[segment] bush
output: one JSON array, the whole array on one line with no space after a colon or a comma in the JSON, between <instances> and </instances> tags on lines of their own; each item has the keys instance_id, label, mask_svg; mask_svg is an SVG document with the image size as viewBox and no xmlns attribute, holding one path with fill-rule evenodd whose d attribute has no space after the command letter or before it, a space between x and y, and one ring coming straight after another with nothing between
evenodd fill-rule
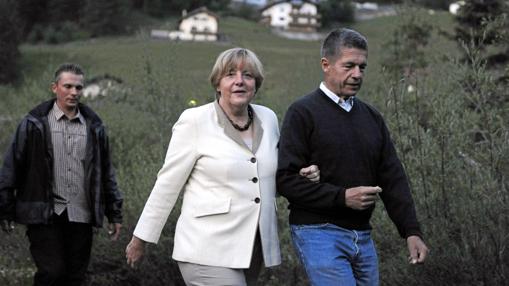
<instances>
[{"instance_id":1,"label":"bush","mask_svg":"<svg viewBox=\"0 0 509 286\"><path fill-rule=\"evenodd\" d=\"M395 81L387 73L386 85L379 89L388 91L385 97L385 116L402 160L409 176L416 206L424 228L425 240L432 251L428 262L421 268L410 268L405 264L406 250L397 247L387 234L390 224L383 216L375 216L375 233L380 233L376 238L380 250L381 272L388 274L381 279L383 285L503 285L509 271L509 254L506 250L505 233L509 232L509 214L507 204L509 199L508 180L509 160L507 102L494 102L493 98L500 95L500 86L493 79L493 73L487 68L479 46L464 46L469 61L463 62L451 58L445 66L438 65L439 58L428 63L434 72L408 74ZM408 89L410 82L415 88ZM411 277L419 277L418 281Z\"/></svg>"}]
</instances>

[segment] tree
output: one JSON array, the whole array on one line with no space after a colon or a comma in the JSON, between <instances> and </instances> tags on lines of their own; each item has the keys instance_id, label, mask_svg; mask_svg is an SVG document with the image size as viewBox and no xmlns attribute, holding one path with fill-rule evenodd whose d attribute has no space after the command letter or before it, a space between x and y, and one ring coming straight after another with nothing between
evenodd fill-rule
<instances>
[{"instance_id":1,"label":"tree","mask_svg":"<svg viewBox=\"0 0 509 286\"><path fill-rule=\"evenodd\" d=\"M322 16L322 26L326 27L339 22L345 23L349 23L354 22L355 18L354 5L353 7L352 1L348 0L339 1L337 0L326 0L321 2L320 3L319 10Z\"/></svg>"},{"instance_id":2,"label":"tree","mask_svg":"<svg viewBox=\"0 0 509 286\"><path fill-rule=\"evenodd\" d=\"M142 9L144 5L144 0L130 0L131 6L134 9Z\"/></svg>"},{"instance_id":3,"label":"tree","mask_svg":"<svg viewBox=\"0 0 509 286\"><path fill-rule=\"evenodd\" d=\"M141 9L145 13L157 17L161 17L169 15L181 15L182 10L190 11L201 7L206 6L209 10L217 12L224 12L229 10L230 0L128 0L131 4L133 9Z\"/></svg>"},{"instance_id":4,"label":"tree","mask_svg":"<svg viewBox=\"0 0 509 286\"><path fill-rule=\"evenodd\" d=\"M425 7L436 9L448 10L448 8L451 3L457 1L455 0L417 0L416 2L419 4L423 5Z\"/></svg>"},{"instance_id":5,"label":"tree","mask_svg":"<svg viewBox=\"0 0 509 286\"><path fill-rule=\"evenodd\" d=\"M488 46L496 44L501 32L500 28L504 29L508 29L507 23L503 24L506 27L490 24L504 14L507 15L509 12L509 3L505 0L466 0L464 5L460 8L459 13L455 19L457 23L455 30L455 38L461 45L465 44L472 45L482 51L486 51ZM491 66L490 58L494 55L487 55L488 63Z\"/></svg>"},{"instance_id":6,"label":"tree","mask_svg":"<svg viewBox=\"0 0 509 286\"><path fill-rule=\"evenodd\" d=\"M27 36L35 25L41 25L47 23L48 19L49 19L47 11L47 4L48 0L17 0L17 11L19 18L19 23L23 38Z\"/></svg>"},{"instance_id":7,"label":"tree","mask_svg":"<svg viewBox=\"0 0 509 286\"><path fill-rule=\"evenodd\" d=\"M398 11L398 15L400 19L399 24L395 29L393 33L384 44L386 52L382 62L385 71L392 75L394 80L398 81L403 77L412 77L417 70L425 68L427 64L424 51L427 46L430 39L433 28L429 23L420 16L421 9L407 4Z\"/></svg>"},{"instance_id":8,"label":"tree","mask_svg":"<svg viewBox=\"0 0 509 286\"><path fill-rule=\"evenodd\" d=\"M87 4L85 7L85 14L82 23L84 28L88 30L92 36L118 34L125 31L127 22L127 14L129 6L128 2L124 0L88 0Z\"/></svg>"},{"instance_id":9,"label":"tree","mask_svg":"<svg viewBox=\"0 0 509 286\"><path fill-rule=\"evenodd\" d=\"M75 0L71 1L65 0L47 0L47 10L49 17L49 21L53 23L65 22L66 21L78 23L80 18L83 14L83 10L88 0Z\"/></svg>"},{"instance_id":10,"label":"tree","mask_svg":"<svg viewBox=\"0 0 509 286\"><path fill-rule=\"evenodd\" d=\"M170 9L175 12L180 13L181 10L185 10L189 11L205 6L213 11L223 11L227 9L230 1L228 0L172 0L170 4Z\"/></svg>"},{"instance_id":11,"label":"tree","mask_svg":"<svg viewBox=\"0 0 509 286\"><path fill-rule=\"evenodd\" d=\"M490 94L490 104L496 106L504 105L508 102L509 88L509 70L506 65L509 60L509 2L506 0L467 0L464 5L460 8L458 16L456 18L457 25L455 31L456 33L455 38L462 47L468 47L468 49L463 48L464 54L464 59L470 64L472 64L470 51L475 51L479 53L487 68L492 74L497 86L497 91Z\"/></svg>"},{"instance_id":12,"label":"tree","mask_svg":"<svg viewBox=\"0 0 509 286\"><path fill-rule=\"evenodd\" d=\"M143 12L149 15L159 17L164 15L164 11L161 0L145 0L143 3Z\"/></svg>"},{"instance_id":13,"label":"tree","mask_svg":"<svg viewBox=\"0 0 509 286\"><path fill-rule=\"evenodd\" d=\"M13 83L19 76L19 61L20 53L18 47L20 41L19 28L19 20L17 16L17 4L16 0L0 0L0 27L5 27L0 30L0 84Z\"/></svg>"}]
</instances>

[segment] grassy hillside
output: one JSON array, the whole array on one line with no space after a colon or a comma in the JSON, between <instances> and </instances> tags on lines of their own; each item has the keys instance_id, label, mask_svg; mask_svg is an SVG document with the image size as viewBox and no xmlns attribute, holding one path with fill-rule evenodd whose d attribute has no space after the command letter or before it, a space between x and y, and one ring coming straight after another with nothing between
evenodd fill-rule
<instances>
[{"instance_id":1,"label":"grassy hillside","mask_svg":"<svg viewBox=\"0 0 509 286\"><path fill-rule=\"evenodd\" d=\"M147 31L140 31L136 36L119 38L103 38L71 43L59 46L37 45L27 45L22 47L23 61L23 72L27 80L49 81L50 72L62 61L74 61L80 63L86 68L89 77L106 73L120 77L130 86L140 85L148 63L157 80L165 81L169 79L178 78L178 82L170 83L187 97L204 102L211 98L212 91L207 81L207 77L215 58L221 51L230 47L239 46L254 50L261 58L266 68L267 80L260 93L260 101L264 104L264 98L277 102L275 108L281 116L285 106L296 97L316 87L321 75L319 64L319 49L320 45L319 41L309 42L283 39L272 34L268 28L237 18L222 18L220 24L221 31L230 41L219 43L177 43L150 39ZM398 17L385 17L356 24L352 27L367 35L370 43L369 67L366 82L366 90L371 88L380 70L380 58L384 52L381 45L387 38L398 23ZM439 27L451 27L451 19L448 14L439 13L434 15L424 15ZM430 46L430 50L451 50L451 43L441 38Z\"/></svg>"}]
</instances>

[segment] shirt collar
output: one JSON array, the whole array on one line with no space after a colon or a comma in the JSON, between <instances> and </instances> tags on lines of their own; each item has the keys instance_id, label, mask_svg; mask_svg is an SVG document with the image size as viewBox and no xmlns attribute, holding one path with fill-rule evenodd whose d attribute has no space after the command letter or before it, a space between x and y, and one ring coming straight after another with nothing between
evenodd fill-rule
<instances>
[{"instance_id":1,"label":"shirt collar","mask_svg":"<svg viewBox=\"0 0 509 286\"><path fill-rule=\"evenodd\" d=\"M325 82L321 82L320 85L320 89L335 103L339 105L348 112L353 107L354 101L355 96L351 96L346 100L344 100L338 96L333 92L329 89L328 89L324 83ZM344 107L346 106L347 108Z\"/></svg>"},{"instance_id":2,"label":"shirt collar","mask_svg":"<svg viewBox=\"0 0 509 286\"><path fill-rule=\"evenodd\" d=\"M58 106L56 102L55 102L52 109L52 112L55 117L55 118L57 121L61 119L65 116L65 114ZM75 120L77 117L81 124L85 124L85 120L83 116L80 112L79 108L77 109L77 113L74 118L69 118L69 120Z\"/></svg>"}]
</instances>

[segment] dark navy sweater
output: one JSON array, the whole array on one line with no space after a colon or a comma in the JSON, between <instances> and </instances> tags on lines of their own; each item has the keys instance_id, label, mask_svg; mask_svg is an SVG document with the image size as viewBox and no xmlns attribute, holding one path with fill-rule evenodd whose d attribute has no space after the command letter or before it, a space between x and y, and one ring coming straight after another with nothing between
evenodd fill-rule
<instances>
[{"instance_id":1,"label":"dark navy sweater","mask_svg":"<svg viewBox=\"0 0 509 286\"><path fill-rule=\"evenodd\" d=\"M277 174L277 188L279 193L289 200L290 224L308 224L331 223L347 229L364 230L371 228L369 221L375 207L360 211L345 207L345 190L352 187L363 186L379 186L383 189L380 196L390 217L395 224L401 236L405 238L411 235L417 235L422 237L408 183L404 170L398 158L387 128L380 113L369 105L356 98L352 110L348 113L340 107L324 94L321 90L317 90L301 98L290 106L284 118L279 145L279 158ZM313 183L298 174L299 169L316 163L320 169L320 183Z\"/></svg>"}]
</instances>

